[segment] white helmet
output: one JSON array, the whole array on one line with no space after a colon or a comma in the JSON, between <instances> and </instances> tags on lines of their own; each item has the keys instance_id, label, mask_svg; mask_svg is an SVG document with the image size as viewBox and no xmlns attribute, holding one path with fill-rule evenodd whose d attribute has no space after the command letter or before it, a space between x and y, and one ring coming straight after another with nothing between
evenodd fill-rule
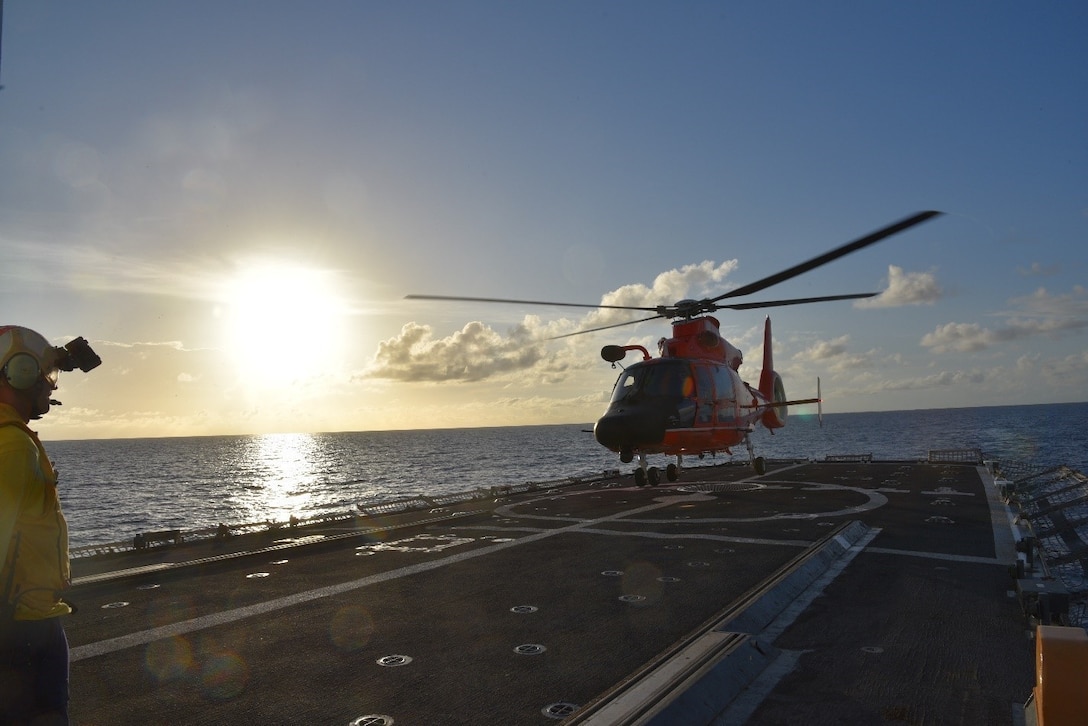
<instances>
[{"instance_id":1,"label":"white helmet","mask_svg":"<svg viewBox=\"0 0 1088 726\"><path fill-rule=\"evenodd\" d=\"M42 336L33 330L19 326L0 326L0 371L12 387L18 390L25 390L34 386L43 377L55 386L59 372L57 363L60 356L64 351L53 346Z\"/></svg>"}]
</instances>

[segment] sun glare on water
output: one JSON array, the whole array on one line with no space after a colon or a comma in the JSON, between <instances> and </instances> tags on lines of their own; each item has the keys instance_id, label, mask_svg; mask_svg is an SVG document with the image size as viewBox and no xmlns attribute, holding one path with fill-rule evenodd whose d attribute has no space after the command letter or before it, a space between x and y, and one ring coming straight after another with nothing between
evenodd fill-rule
<instances>
[{"instance_id":1,"label":"sun glare on water","mask_svg":"<svg viewBox=\"0 0 1088 726\"><path fill-rule=\"evenodd\" d=\"M340 362L339 352L343 336L343 303L338 294L335 276L330 272L289 264L264 264L243 270L229 282L224 294L227 347L249 382L263 385L300 383L335 371Z\"/></svg>"}]
</instances>

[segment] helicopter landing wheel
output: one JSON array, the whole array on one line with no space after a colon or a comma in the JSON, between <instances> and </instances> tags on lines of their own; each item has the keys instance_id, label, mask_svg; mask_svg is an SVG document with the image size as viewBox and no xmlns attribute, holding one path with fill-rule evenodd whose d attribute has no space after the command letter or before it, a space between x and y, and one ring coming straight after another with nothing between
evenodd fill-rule
<instances>
[{"instance_id":1,"label":"helicopter landing wheel","mask_svg":"<svg viewBox=\"0 0 1088 726\"><path fill-rule=\"evenodd\" d=\"M634 470L634 481L637 487L641 487L646 485L647 481L647 475L645 471L641 467Z\"/></svg>"},{"instance_id":2,"label":"helicopter landing wheel","mask_svg":"<svg viewBox=\"0 0 1088 726\"><path fill-rule=\"evenodd\" d=\"M766 473L766 463L764 457L756 457L752 462L754 470L757 475L762 475Z\"/></svg>"},{"instance_id":3,"label":"helicopter landing wheel","mask_svg":"<svg viewBox=\"0 0 1088 726\"><path fill-rule=\"evenodd\" d=\"M666 477L669 482L676 482L679 478L679 467L674 463L669 463L666 468Z\"/></svg>"},{"instance_id":4,"label":"helicopter landing wheel","mask_svg":"<svg viewBox=\"0 0 1088 726\"><path fill-rule=\"evenodd\" d=\"M650 486L657 486L660 482L660 473L658 467L650 467L647 473Z\"/></svg>"}]
</instances>

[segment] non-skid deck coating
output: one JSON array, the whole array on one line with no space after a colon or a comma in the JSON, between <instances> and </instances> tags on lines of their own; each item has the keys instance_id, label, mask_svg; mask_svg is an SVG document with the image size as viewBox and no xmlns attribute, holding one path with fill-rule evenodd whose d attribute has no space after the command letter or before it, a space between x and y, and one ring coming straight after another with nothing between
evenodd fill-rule
<instances>
[{"instance_id":1,"label":"non-skid deck coating","mask_svg":"<svg viewBox=\"0 0 1088 726\"><path fill-rule=\"evenodd\" d=\"M368 715L372 724L546 724L582 720L626 689L626 699L642 697L636 674L673 647L701 631L786 565L848 521L863 522L870 533L816 583L800 604L771 623L732 625L773 655L762 673L747 677L738 699L712 705L720 723L1008 723L1033 686L1032 644L1007 569L1014 559L1008 525L976 467L908 463L778 465L761 478L739 465L688 469L678 483L636 489L629 477L348 523L318 539L301 539L312 531L251 536L75 562L77 583L70 595L80 610L65 623L72 648L72 716L76 724L348 724ZM643 718L690 724L696 712L656 705Z\"/></svg>"}]
</instances>

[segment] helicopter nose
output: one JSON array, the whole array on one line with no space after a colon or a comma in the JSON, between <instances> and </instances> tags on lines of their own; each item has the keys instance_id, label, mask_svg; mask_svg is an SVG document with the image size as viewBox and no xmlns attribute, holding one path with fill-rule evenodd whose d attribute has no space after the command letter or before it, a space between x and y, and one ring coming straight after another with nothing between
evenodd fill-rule
<instances>
[{"instance_id":1,"label":"helicopter nose","mask_svg":"<svg viewBox=\"0 0 1088 726\"><path fill-rule=\"evenodd\" d=\"M664 438L665 428L663 418L654 411L636 409L607 413L594 425L594 437L601 445L616 452L625 447L637 449L643 445L660 443Z\"/></svg>"}]
</instances>

